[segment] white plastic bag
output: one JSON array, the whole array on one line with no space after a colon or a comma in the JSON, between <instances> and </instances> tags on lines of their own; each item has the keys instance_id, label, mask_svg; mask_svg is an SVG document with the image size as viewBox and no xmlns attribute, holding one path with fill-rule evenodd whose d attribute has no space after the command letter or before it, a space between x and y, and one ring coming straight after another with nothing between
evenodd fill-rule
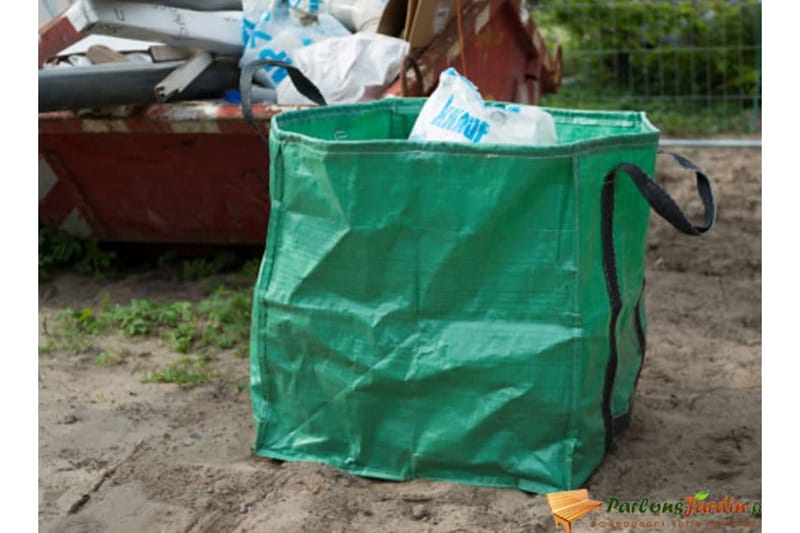
<instances>
[{"instance_id":1,"label":"white plastic bag","mask_svg":"<svg viewBox=\"0 0 800 533\"><path fill-rule=\"evenodd\" d=\"M293 64L315 84L328 104L341 103L350 103L380 98L385 88L398 76L402 61L409 50L409 43L401 39L373 33L358 33L352 35L330 38L292 52ZM285 78L277 87L277 100L279 104L296 105L313 103L297 91L289 78Z\"/></svg>"},{"instance_id":2,"label":"white plastic bag","mask_svg":"<svg viewBox=\"0 0 800 533\"><path fill-rule=\"evenodd\" d=\"M440 141L478 143L540 145L555 144L557 139L554 122L551 115L535 106L494 103L485 102L473 84L450 67L441 73L438 87L424 104L408 139L419 141Z\"/></svg>"},{"instance_id":3,"label":"white plastic bag","mask_svg":"<svg viewBox=\"0 0 800 533\"><path fill-rule=\"evenodd\" d=\"M349 35L349 31L332 15L320 12L321 0L243 0L243 39L244 51L240 61L242 67L256 60L263 59L272 59L293 64L295 50L328 38ZM256 82L269 87L277 87L287 74L284 68L266 67L254 75Z\"/></svg>"}]
</instances>

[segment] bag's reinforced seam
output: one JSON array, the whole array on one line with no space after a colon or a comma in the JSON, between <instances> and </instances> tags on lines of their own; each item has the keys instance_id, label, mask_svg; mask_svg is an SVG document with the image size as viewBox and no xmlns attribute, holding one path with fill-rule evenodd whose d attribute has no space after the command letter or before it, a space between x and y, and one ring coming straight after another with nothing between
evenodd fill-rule
<instances>
[{"instance_id":1,"label":"bag's reinforced seam","mask_svg":"<svg viewBox=\"0 0 800 533\"><path fill-rule=\"evenodd\" d=\"M413 355L415 359L419 358L422 341L421 315L422 301L420 266L421 240L419 231L415 231L415 251L414 256L415 262L413 271L414 295L414 307L415 325L414 334L416 334L416 339L414 343ZM419 426L417 422L417 418L414 418L413 429L410 445L409 454L409 472L412 477L416 477L417 461L416 447L419 437ZM416 192L416 201L417 205L421 205L422 196L420 182L417 181L414 188ZM413 227L420 228L419 219L417 219ZM414 387L417 383L412 380L409 386ZM414 360L413 367L416 368L418 362Z\"/></svg>"},{"instance_id":2,"label":"bag's reinforced seam","mask_svg":"<svg viewBox=\"0 0 800 533\"><path fill-rule=\"evenodd\" d=\"M637 373L636 382L637 384L642 366L644 362L646 351L646 333L645 335L642 319L642 308L644 297L646 283L644 277L639 297L636 304L635 324L640 353L641 363Z\"/></svg>"},{"instance_id":3,"label":"bag's reinforced seam","mask_svg":"<svg viewBox=\"0 0 800 533\"><path fill-rule=\"evenodd\" d=\"M646 282L643 274L642 284L639 296L635 306L635 325L640 357L639 366L637 371L628 406L628 415L632 414L633 403L645 360L646 352L646 337L642 320L644 298Z\"/></svg>"},{"instance_id":4,"label":"bag's reinforced seam","mask_svg":"<svg viewBox=\"0 0 800 533\"><path fill-rule=\"evenodd\" d=\"M281 205L281 209L270 209L270 221L268 225L267 250L270 259L269 266L264 283L264 291L269 290L275 266L278 244L281 233L282 214L283 210L282 201L284 186L283 181L285 177L284 160L282 148L278 146L275 156L270 160L274 162L271 169L277 172L271 174L274 178L275 187L270 189L270 197L275 200L275 203ZM260 358L262 377L262 392L264 396L264 405L269 407L271 396L269 387L263 387L264 377L267 373L266 366L269 354L269 342L262 342L263 348L256 356ZM259 314L259 320L264 327L268 327L268 305L262 305ZM265 380L270 382L273 380Z\"/></svg>"},{"instance_id":5,"label":"bag's reinforced seam","mask_svg":"<svg viewBox=\"0 0 800 533\"><path fill-rule=\"evenodd\" d=\"M580 159L577 154L572 154L572 161L573 193L574 203L576 232L573 251L577 264L574 275L573 294L573 328L582 328L582 316L579 312L579 300L578 296L580 283L581 245L582 234L581 230L579 201L580 195ZM573 336L572 343L572 396L567 435L570 435L571 445L569 450L570 456L569 478L566 486L572 488L576 469L575 456L576 442L579 437L580 430L577 426L578 399L579 395L578 376L578 341Z\"/></svg>"}]
</instances>

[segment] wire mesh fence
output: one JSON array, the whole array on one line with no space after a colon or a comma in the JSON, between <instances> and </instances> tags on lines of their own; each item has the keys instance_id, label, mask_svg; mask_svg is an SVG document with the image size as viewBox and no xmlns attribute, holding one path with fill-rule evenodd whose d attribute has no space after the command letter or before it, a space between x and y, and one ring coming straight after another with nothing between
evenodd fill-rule
<instances>
[{"instance_id":1,"label":"wire mesh fence","mask_svg":"<svg viewBox=\"0 0 800 533\"><path fill-rule=\"evenodd\" d=\"M709 133L760 132L761 78L761 0L672 0L620 1L528 0L532 15L548 44L561 43L564 56L564 79L558 94L543 96L542 105L579 108L644 110L655 124L667 133Z\"/></svg>"}]
</instances>

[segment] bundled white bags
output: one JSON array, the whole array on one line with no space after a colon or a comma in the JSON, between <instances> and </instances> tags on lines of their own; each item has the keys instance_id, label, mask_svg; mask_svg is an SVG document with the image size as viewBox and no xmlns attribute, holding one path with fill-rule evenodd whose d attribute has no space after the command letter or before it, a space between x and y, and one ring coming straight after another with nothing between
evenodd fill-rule
<instances>
[{"instance_id":1,"label":"bundled white bags","mask_svg":"<svg viewBox=\"0 0 800 533\"><path fill-rule=\"evenodd\" d=\"M410 140L505 144L545 145L556 143L556 132L553 117L536 106L517 105L485 102L473 84L450 67L441 73L438 86L423 107L409 137Z\"/></svg>"}]
</instances>

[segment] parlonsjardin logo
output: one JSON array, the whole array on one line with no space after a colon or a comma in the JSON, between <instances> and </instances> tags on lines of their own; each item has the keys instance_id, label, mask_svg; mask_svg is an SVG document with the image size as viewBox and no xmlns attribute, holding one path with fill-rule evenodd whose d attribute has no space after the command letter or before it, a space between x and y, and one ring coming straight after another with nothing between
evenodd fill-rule
<instances>
[{"instance_id":1,"label":"parlonsjardin logo","mask_svg":"<svg viewBox=\"0 0 800 533\"><path fill-rule=\"evenodd\" d=\"M610 497L605 505L601 501L590 500L587 489L575 490L548 494L547 499L557 527L562 526L566 533L571 533L573 522L595 509L608 514L608 518L593 518L588 527L617 528L631 529L640 528L655 528L676 529L691 528L760 527L761 510L761 502L746 502L730 496L724 496L720 499L710 499L709 491L700 491L679 501L662 501L646 497L633 501L626 501L616 497Z\"/></svg>"},{"instance_id":2,"label":"parlonsjardin logo","mask_svg":"<svg viewBox=\"0 0 800 533\"><path fill-rule=\"evenodd\" d=\"M612 519L592 520L591 527L617 528L659 528L672 529L695 528L724 528L737 527L760 528L762 508L760 501L743 501L729 495L718 498L709 498L709 491L700 491L692 496L687 496L681 501L662 501L644 497L637 501L624 501L615 497L609 497L605 512L611 515ZM627 515L637 514L639 518L632 518Z\"/></svg>"}]
</instances>

